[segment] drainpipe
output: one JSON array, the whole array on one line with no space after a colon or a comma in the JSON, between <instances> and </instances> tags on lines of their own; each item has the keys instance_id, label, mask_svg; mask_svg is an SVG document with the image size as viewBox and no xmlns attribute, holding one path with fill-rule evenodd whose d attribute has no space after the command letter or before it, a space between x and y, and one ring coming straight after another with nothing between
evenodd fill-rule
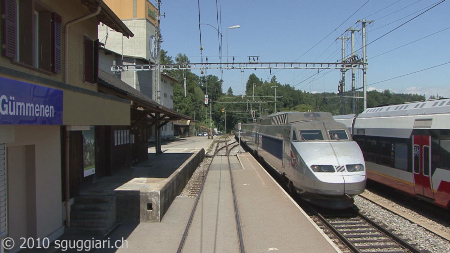
<instances>
[{"instance_id":1,"label":"drainpipe","mask_svg":"<svg viewBox=\"0 0 450 253\"><path fill-rule=\"evenodd\" d=\"M70 179L69 174L69 164L70 166L69 157L69 132L66 127L65 142L65 199L66 221L66 227L70 227L70 190L69 183ZM68 85L69 79L68 81L69 57L68 58L69 51L68 47L69 41L69 35L68 31L70 26L90 18L98 15L102 9L98 5L96 12L87 15L82 17L80 17L66 23L64 28L65 30L64 61L65 59L64 68L64 83Z\"/></svg>"},{"instance_id":2,"label":"drainpipe","mask_svg":"<svg viewBox=\"0 0 450 253\"><path fill-rule=\"evenodd\" d=\"M69 51L68 48L69 40L69 36L68 32L69 26L74 25L72 24L78 23L85 20L98 15L99 14L101 10L101 6L98 6L96 12L92 13L82 17L80 17L71 21L67 22L65 25L65 65L64 74L65 84L68 84L68 65L69 61L68 56Z\"/></svg>"}]
</instances>

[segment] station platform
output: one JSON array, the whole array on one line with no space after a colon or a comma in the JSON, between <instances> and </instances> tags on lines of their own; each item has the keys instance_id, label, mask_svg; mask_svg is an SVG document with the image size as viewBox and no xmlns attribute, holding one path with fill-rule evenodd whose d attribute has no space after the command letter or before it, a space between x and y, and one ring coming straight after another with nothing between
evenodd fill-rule
<instances>
[{"instance_id":1,"label":"station platform","mask_svg":"<svg viewBox=\"0 0 450 253\"><path fill-rule=\"evenodd\" d=\"M267 252L271 251L286 252L341 252L278 184L270 176L249 153L241 153L236 157L230 158L240 214L245 252ZM183 248L182 252L239 252L239 245L232 201L232 196L227 161L224 156L216 156L213 161L186 241ZM182 197L178 196L174 201L160 223L123 224L110 235L111 239L118 240L125 238L128 244L128 248L119 248L116 252L177 252L178 246L183 234L196 198ZM101 250L97 252L109 252Z\"/></svg>"}]
</instances>

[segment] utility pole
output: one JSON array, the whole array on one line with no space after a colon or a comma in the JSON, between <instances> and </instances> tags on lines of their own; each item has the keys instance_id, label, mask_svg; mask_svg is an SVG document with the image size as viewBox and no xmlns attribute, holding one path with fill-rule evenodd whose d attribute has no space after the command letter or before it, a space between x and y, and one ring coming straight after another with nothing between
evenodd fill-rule
<instances>
[{"instance_id":1,"label":"utility pole","mask_svg":"<svg viewBox=\"0 0 450 253\"><path fill-rule=\"evenodd\" d=\"M374 21L366 21L365 19L358 21L362 23L362 33L363 53L363 65L364 63L363 70L363 94L364 92L363 99L363 110L366 110L367 108L367 70L366 45L367 47L366 40L366 24L369 23L369 24L373 22Z\"/></svg>"},{"instance_id":2,"label":"utility pole","mask_svg":"<svg viewBox=\"0 0 450 253\"><path fill-rule=\"evenodd\" d=\"M342 109L342 114L345 115L345 99L344 95L345 91L345 77L346 69L342 67L341 72L342 76L340 81L339 83L338 92L341 97ZM344 63L345 59L345 40L347 39L349 39L344 36L346 35L342 35L342 37L337 39L341 39L342 41L342 63Z\"/></svg>"},{"instance_id":3,"label":"utility pole","mask_svg":"<svg viewBox=\"0 0 450 253\"><path fill-rule=\"evenodd\" d=\"M213 138L212 135L212 123L211 116L212 104L212 100L209 101L211 102L209 106L210 106L210 116L209 120L210 122L210 126L209 131L211 136L211 140Z\"/></svg>"},{"instance_id":4,"label":"utility pole","mask_svg":"<svg viewBox=\"0 0 450 253\"><path fill-rule=\"evenodd\" d=\"M253 102L254 100L254 95L255 83L253 83Z\"/></svg>"},{"instance_id":5,"label":"utility pole","mask_svg":"<svg viewBox=\"0 0 450 253\"><path fill-rule=\"evenodd\" d=\"M355 114L356 114L356 96L355 77L355 69L353 68L351 69L352 87L352 113ZM354 28L350 28L346 30L351 32L351 42L352 52L351 57L353 61L355 58L355 39L354 35L355 31L360 31Z\"/></svg>"},{"instance_id":6,"label":"utility pole","mask_svg":"<svg viewBox=\"0 0 450 253\"><path fill-rule=\"evenodd\" d=\"M157 6L157 24L155 37L156 41L156 46L155 51L156 57L155 61L156 61L155 77L154 92L155 101L160 104L161 104L160 92L160 80L161 76L160 69L160 47L161 43L160 22L161 17L160 14L160 10L161 0L156 0ZM162 154L161 144L161 129L159 126L159 122L160 114L156 114L157 123L155 125L155 132L156 154Z\"/></svg>"},{"instance_id":7,"label":"utility pole","mask_svg":"<svg viewBox=\"0 0 450 253\"><path fill-rule=\"evenodd\" d=\"M253 94L252 92L253 96L252 94L252 100L254 103L254 93L255 83L252 84L253 88ZM250 106L250 111L254 110L253 109L252 106L253 102Z\"/></svg>"},{"instance_id":8,"label":"utility pole","mask_svg":"<svg viewBox=\"0 0 450 253\"><path fill-rule=\"evenodd\" d=\"M278 112L277 111L277 91L276 90L278 86L271 86L271 88L275 88L275 98L274 96L275 105L274 110L275 108L274 113Z\"/></svg>"},{"instance_id":9,"label":"utility pole","mask_svg":"<svg viewBox=\"0 0 450 253\"><path fill-rule=\"evenodd\" d=\"M225 115L225 135L227 132L227 128L226 130L227 125L226 120L227 119L226 116L226 110L224 111Z\"/></svg>"}]
</instances>

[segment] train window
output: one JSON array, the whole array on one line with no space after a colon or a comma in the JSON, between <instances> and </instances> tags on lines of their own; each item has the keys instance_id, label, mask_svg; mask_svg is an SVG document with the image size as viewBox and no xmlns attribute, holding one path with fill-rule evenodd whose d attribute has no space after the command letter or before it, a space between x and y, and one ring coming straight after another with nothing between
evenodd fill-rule
<instances>
[{"instance_id":1,"label":"train window","mask_svg":"<svg viewBox=\"0 0 450 253\"><path fill-rule=\"evenodd\" d=\"M416 108L421 104L415 104L417 105L413 108Z\"/></svg>"},{"instance_id":2,"label":"train window","mask_svg":"<svg viewBox=\"0 0 450 253\"><path fill-rule=\"evenodd\" d=\"M302 140L308 140L306 141L313 140L323 140L323 136L321 130L302 130L301 129L300 134Z\"/></svg>"},{"instance_id":3,"label":"train window","mask_svg":"<svg viewBox=\"0 0 450 253\"><path fill-rule=\"evenodd\" d=\"M446 105L450 105L450 101L448 101Z\"/></svg>"},{"instance_id":4,"label":"train window","mask_svg":"<svg viewBox=\"0 0 450 253\"><path fill-rule=\"evenodd\" d=\"M399 107L400 106L396 106L394 110L397 110Z\"/></svg>"},{"instance_id":5,"label":"train window","mask_svg":"<svg viewBox=\"0 0 450 253\"><path fill-rule=\"evenodd\" d=\"M441 159L440 166L444 169L450 170L450 138L449 140L448 137L445 139L441 139L440 142L440 147L439 151L441 154ZM433 149L436 150L438 149Z\"/></svg>"},{"instance_id":6,"label":"train window","mask_svg":"<svg viewBox=\"0 0 450 253\"><path fill-rule=\"evenodd\" d=\"M388 111L389 111L391 107L389 107L385 110Z\"/></svg>"},{"instance_id":7,"label":"train window","mask_svg":"<svg viewBox=\"0 0 450 253\"><path fill-rule=\"evenodd\" d=\"M293 141L297 141L297 137L296 132L294 129L292 132L292 139Z\"/></svg>"},{"instance_id":8,"label":"train window","mask_svg":"<svg viewBox=\"0 0 450 253\"><path fill-rule=\"evenodd\" d=\"M415 174L419 174L420 172L420 149L419 145L415 144L414 145L414 153L413 151L414 159L413 157L414 165L414 172Z\"/></svg>"},{"instance_id":9,"label":"train window","mask_svg":"<svg viewBox=\"0 0 450 253\"><path fill-rule=\"evenodd\" d=\"M440 102L435 102L432 106L434 107L435 106Z\"/></svg>"},{"instance_id":10,"label":"train window","mask_svg":"<svg viewBox=\"0 0 450 253\"><path fill-rule=\"evenodd\" d=\"M445 101L442 101L439 106L441 106L445 104Z\"/></svg>"},{"instance_id":11,"label":"train window","mask_svg":"<svg viewBox=\"0 0 450 253\"><path fill-rule=\"evenodd\" d=\"M395 158L395 168L401 169L402 170L407 171L408 165L408 148L406 144L397 142L396 144L395 142L395 152L394 150Z\"/></svg>"},{"instance_id":12,"label":"train window","mask_svg":"<svg viewBox=\"0 0 450 253\"><path fill-rule=\"evenodd\" d=\"M430 156L429 152L430 150L429 146L423 146L423 151L424 163L423 167L424 171L423 172L425 176L429 176L430 174Z\"/></svg>"},{"instance_id":13,"label":"train window","mask_svg":"<svg viewBox=\"0 0 450 253\"><path fill-rule=\"evenodd\" d=\"M405 109L408 108L409 105L407 105L403 108Z\"/></svg>"},{"instance_id":14,"label":"train window","mask_svg":"<svg viewBox=\"0 0 450 253\"><path fill-rule=\"evenodd\" d=\"M379 147L378 154L378 160L379 164L385 165L389 166L394 167L395 150L394 145L395 144L390 141L380 140L378 142L378 149Z\"/></svg>"},{"instance_id":15,"label":"train window","mask_svg":"<svg viewBox=\"0 0 450 253\"><path fill-rule=\"evenodd\" d=\"M421 104L420 108L423 108L425 104L424 102L423 104Z\"/></svg>"},{"instance_id":16,"label":"train window","mask_svg":"<svg viewBox=\"0 0 450 253\"><path fill-rule=\"evenodd\" d=\"M348 139L348 137L346 131L341 129L342 130L329 130L329 136L331 140L341 140Z\"/></svg>"}]
</instances>

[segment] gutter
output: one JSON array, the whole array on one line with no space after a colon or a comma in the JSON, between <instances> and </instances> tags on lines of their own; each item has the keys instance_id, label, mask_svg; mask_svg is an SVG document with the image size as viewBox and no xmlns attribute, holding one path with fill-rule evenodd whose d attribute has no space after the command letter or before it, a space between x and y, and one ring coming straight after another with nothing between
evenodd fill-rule
<instances>
[{"instance_id":1,"label":"gutter","mask_svg":"<svg viewBox=\"0 0 450 253\"><path fill-rule=\"evenodd\" d=\"M70 190L69 183L70 185L69 169L70 165L69 158L70 158L69 151L70 146L69 143L69 131L66 126L65 140L64 138L65 144L65 169L64 167L65 173L65 200L66 222L66 227L70 227ZM69 44L69 35L68 31L70 26L90 18L96 16L100 13L102 8L99 5L96 12L78 18L73 20L66 23L64 29L65 34L64 57L65 61L64 70L64 84L68 84L69 56L68 58L69 50L68 46Z\"/></svg>"}]
</instances>

